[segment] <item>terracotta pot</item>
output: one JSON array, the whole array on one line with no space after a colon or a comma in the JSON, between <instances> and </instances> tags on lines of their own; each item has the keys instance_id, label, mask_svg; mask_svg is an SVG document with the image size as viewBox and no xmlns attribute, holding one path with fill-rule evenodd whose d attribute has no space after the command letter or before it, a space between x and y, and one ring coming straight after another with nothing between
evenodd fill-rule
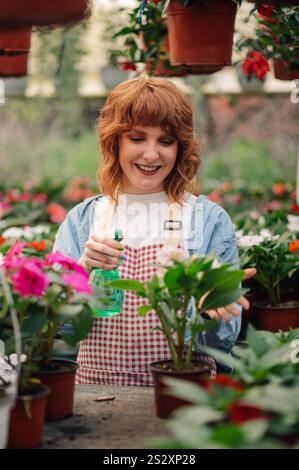
<instances>
[{"instance_id":1,"label":"terracotta pot","mask_svg":"<svg viewBox=\"0 0 299 470\"><path fill-rule=\"evenodd\" d=\"M190 404L186 401L164 393L167 386L163 382L163 377L170 377L190 381L202 385L210 376L210 369L209 364L198 361L192 361L192 365L198 366L198 369L194 371L178 371L168 370L164 368L173 363L170 359L165 361L158 361L150 364L150 369L154 380L156 413L159 418L166 418L175 410L183 406Z\"/></svg>"},{"instance_id":2,"label":"terracotta pot","mask_svg":"<svg viewBox=\"0 0 299 470\"><path fill-rule=\"evenodd\" d=\"M231 63L235 18L237 9L236 4L230 0L209 0L208 5L201 2L196 2L190 7L182 7L178 0L172 0L167 8L168 30L171 62L175 65L208 65L212 64L222 67Z\"/></svg>"},{"instance_id":3,"label":"terracotta pot","mask_svg":"<svg viewBox=\"0 0 299 470\"><path fill-rule=\"evenodd\" d=\"M34 25L41 26L65 24L81 21L90 14L90 0L52 0L48 1L36 0L1 0L0 19L0 26L28 26Z\"/></svg>"},{"instance_id":4,"label":"terracotta pot","mask_svg":"<svg viewBox=\"0 0 299 470\"><path fill-rule=\"evenodd\" d=\"M19 77L27 74L28 56L31 40L31 28L25 28L10 29L8 28L0 29L0 76L7 77L12 76Z\"/></svg>"},{"instance_id":5,"label":"terracotta pot","mask_svg":"<svg viewBox=\"0 0 299 470\"><path fill-rule=\"evenodd\" d=\"M28 70L28 54L20 54L22 55L10 56L0 56L0 76L5 77L17 77L26 75Z\"/></svg>"},{"instance_id":6,"label":"terracotta pot","mask_svg":"<svg viewBox=\"0 0 299 470\"><path fill-rule=\"evenodd\" d=\"M52 360L52 369L39 371L34 374L37 377L50 389L50 395L47 402L45 417L46 421L62 419L72 414L73 410L74 402L75 378L76 372L79 366L75 361L64 359L56 358Z\"/></svg>"},{"instance_id":7,"label":"terracotta pot","mask_svg":"<svg viewBox=\"0 0 299 470\"><path fill-rule=\"evenodd\" d=\"M257 327L262 330L266 330L276 332L280 330L284 331L288 331L290 327L295 328L299 326L299 302L287 302L276 307L271 306L267 306L257 303L255 305L255 323Z\"/></svg>"},{"instance_id":8,"label":"terracotta pot","mask_svg":"<svg viewBox=\"0 0 299 470\"><path fill-rule=\"evenodd\" d=\"M299 68L294 70L289 68L289 66L288 62L279 59L275 59L274 62L274 72L275 78L282 80L293 80L299 78Z\"/></svg>"},{"instance_id":9,"label":"terracotta pot","mask_svg":"<svg viewBox=\"0 0 299 470\"><path fill-rule=\"evenodd\" d=\"M8 448L19 449L27 449L34 448L42 442L45 408L49 392L49 390L45 385L41 385L39 391L31 395L19 397L10 414L9 434L8 443ZM28 417L23 403L28 400L30 414Z\"/></svg>"},{"instance_id":10,"label":"terracotta pot","mask_svg":"<svg viewBox=\"0 0 299 470\"><path fill-rule=\"evenodd\" d=\"M187 67L188 73L189 74L200 75L204 75L214 73L222 69L224 67L221 65L214 64L210 64L208 65L197 65L189 66Z\"/></svg>"}]
</instances>

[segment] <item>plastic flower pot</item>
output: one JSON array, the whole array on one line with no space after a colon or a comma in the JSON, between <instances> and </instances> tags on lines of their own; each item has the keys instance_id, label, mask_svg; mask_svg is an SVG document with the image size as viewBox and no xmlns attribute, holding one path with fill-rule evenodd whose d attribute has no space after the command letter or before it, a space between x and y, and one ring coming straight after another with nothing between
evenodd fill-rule
<instances>
[{"instance_id":1,"label":"plastic flower pot","mask_svg":"<svg viewBox=\"0 0 299 470\"><path fill-rule=\"evenodd\" d=\"M10 416L8 448L19 449L29 449L38 446L42 441L45 410L46 403L49 392L48 387L41 385L37 391L29 395L19 397L15 405L11 411Z\"/></svg>"},{"instance_id":2,"label":"plastic flower pot","mask_svg":"<svg viewBox=\"0 0 299 470\"><path fill-rule=\"evenodd\" d=\"M90 14L90 0L53 0L49 1L33 0L1 0L0 19L0 26L10 26L35 25L39 26L66 24L80 21Z\"/></svg>"},{"instance_id":3,"label":"plastic flower pot","mask_svg":"<svg viewBox=\"0 0 299 470\"><path fill-rule=\"evenodd\" d=\"M299 77L299 68L297 69L291 69L289 63L286 61L279 59L274 59L274 72L275 78L282 80L291 80L298 79Z\"/></svg>"},{"instance_id":4,"label":"plastic flower pot","mask_svg":"<svg viewBox=\"0 0 299 470\"><path fill-rule=\"evenodd\" d=\"M51 366L46 370L40 370L34 374L44 384L50 389L50 395L47 402L45 417L46 421L49 421L62 419L72 414L74 403L75 380L76 370L78 369L79 365L74 361L66 359L54 358L51 363Z\"/></svg>"},{"instance_id":5,"label":"plastic flower pot","mask_svg":"<svg viewBox=\"0 0 299 470\"><path fill-rule=\"evenodd\" d=\"M5 77L19 77L27 75L28 67L28 54L21 54L19 55L15 55L7 56L9 55L0 56L0 76Z\"/></svg>"},{"instance_id":6,"label":"plastic flower pot","mask_svg":"<svg viewBox=\"0 0 299 470\"><path fill-rule=\"evenodd\" d=\"M192 361L192 370L182 370L180 371L171 369L172 360L167 360L165 361L157 361L150 364L150 368L154 382L155 401L156 413L159 418L165 419L175 410L181 407L189 404L188 402L179 398L169 395L165 393L167 386L163 381L163 378L168 377L190 381L202 385L210 378L210 366L206 363L198 361Z\"/></svg>"},{"instance_id":7,"label":"plastic flower pot","mask_svg":"<svg viewBox=\"0 0 299 470\"><path fill-rule=\"evenodd\" d=\"M236 4L230 0L210 0L206 5L202 2L196 2L190 7L183 7L178 0L172 0L167 8L168 28L170 54L170 58L173 65L207 65L212 64L220 66L230 65L231 61L235 18L237 10Z\"/></svg>"},{"instance_id":8,"label":"plastic flower pot","mask_svg":"<svg viewBox=\"0 0 299 470\"><path fill-rule=\"evenodd\" d=\"M281 304L278 306L273 306L265 305L258 303L255 304L255 324L258 329L271 331L276 332L280 330L287 331L291 328L295 328L299 326L299 302L295 301L290 301Z\"/></svg>"}]
</instances>

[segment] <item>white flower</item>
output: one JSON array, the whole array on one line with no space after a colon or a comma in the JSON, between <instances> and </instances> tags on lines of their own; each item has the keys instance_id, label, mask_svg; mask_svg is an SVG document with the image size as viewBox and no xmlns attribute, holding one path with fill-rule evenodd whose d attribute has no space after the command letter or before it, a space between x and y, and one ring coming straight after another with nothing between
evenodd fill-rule
<instances>
[{"instance_id":1,"label":"white flower","mask_svg":"<svg viewBox=\"0 0 299 470\"><path fill-rule=\"evenodd\" d=\"M293 232L299 232L299 216L293 215L288 215L287 218L288 222L287 226L288 230L289 230Z\"/></svg>"},{"instance_id":2,"label":"white flower","mask_svg":"<svg viewBox=\"0 0 299 470\"><path fill-rule=\"evenodd\" d=\"M50 232L50 227L46 225L36 225L38 226L21 228L19 227L11 227L5 230L1 235L5 238L9 238L18 239L22 237L23 237L28 240L32 240L36 236L34 235L47 234Z\"/></svg>"}]
</instances>

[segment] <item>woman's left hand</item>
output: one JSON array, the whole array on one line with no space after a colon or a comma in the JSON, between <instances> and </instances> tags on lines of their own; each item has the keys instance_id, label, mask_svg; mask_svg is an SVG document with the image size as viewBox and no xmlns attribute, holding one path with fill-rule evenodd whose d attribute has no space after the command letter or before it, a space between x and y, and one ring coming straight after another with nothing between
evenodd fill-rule
<instances>
[{"instance_id":1,"label":"woman's left hand","mask_svg":"<svg viewBox=\"0 0 299 470\"><path fill-rule=\"evenodd\" d=\"M227 322L231 320L231 316L239 316L240 313L235 304L231 304L217 309L205 311L210 317L210 318L219 320L222 319ZM240 305L246 310L250 309L250 304L247 299L243 296L242 296L234 302ZM249 268L244 270L243 280L248 280L256 274L256 268Z\"/></svg>"}]
</instances>

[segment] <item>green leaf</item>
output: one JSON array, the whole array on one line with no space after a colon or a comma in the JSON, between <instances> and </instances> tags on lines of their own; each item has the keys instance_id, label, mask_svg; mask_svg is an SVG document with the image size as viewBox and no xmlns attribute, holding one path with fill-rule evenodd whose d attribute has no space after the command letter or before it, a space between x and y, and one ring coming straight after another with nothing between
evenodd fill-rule
<instances>
[{"instance_id":1,"label":"green leaf","mask_svg":"<svg viewBox=\"0 0 299 470\"><path fill-rule=\"evenodd\" d=\"M249 289L245 289L237 288L239 289L229 290L230 291L225 290L217 289L209 294L204 301L203 305L201 306L201 310L204 311L217 308L223 307L228 305L234 302L241 296L245 294Z\"/></svg>"},{"instance_id":2,"label":"green leaf","mask_svg":"<svg viewBox=\"0 0 299 470\"><path fill-rule=\"evenodd\" d=\"M107 285L111 285L111 286L120 288L124 290L130 290L135 291L137 295L141 296L145 296L146 294L145 288L143 284L140 282L136 280L129 280L121 279L119 280L115 280L107 282Z\"/></svg>"},{"instance_id":3,"label":"green leaf","mask_svg":"<svg viewBox=\"0 0 299 470\"><path fill-rule=\"evenodd\" d=\"M138 315L143 316L151 310L152 310L152 309L151 305L147 304L146 305L142 305L138 307Z\"/></svg>"},{"instance_id":4,"label":"green leaf","mask_svg":"<svg viewBox=\"0 0 299 470\"><path fill-rule=\"evenodd\" d=\"M47 317L45 311L37 311L36 312L32 312L29 316L24 322L21 329L22 329L22 333L26 334L27 335L33 335L40 331L43 328L47 321Z\"/></svg>"},{"instance_id":5,"label":"green leaf","mask_svg":"<svg viewBox=\"0 0 299 470\"><path fill-rule=\"evenodd\" d=\"M194 404L209 404L210 398L203 388L196 384L185 380L180 379L176 379L169 377L165 376L162 380L168 386L167 393L173 396L177 397L182 398Z\"/></svg>"},{"instance_id":6,"label":"green leaf","mask_svg":"<svg viewBox=\"0 0 299 470\"><path fill-rule=\"evenodd\" d=\"M215 429L211 436L212 440L227 445L228 447L232 447L234 448L238 446L242 441L244 437L244 435L241 428L235 425L231 424L227 424L220 426Z\"/></svg>"},{"instance_id":7,"label":"green leaf","mask_svg":"<svg viewBox=\"0 0 299 470\"><path fill-rule=\"evenodd\" d=\"M203 279L207 286L211 288L229 289L233 289L237 287L241 281L243 276L243 272L238 270L228 270L228 266L222 266L218 268L211 271L206 272Z\"/></svg>"}]
</instances>

